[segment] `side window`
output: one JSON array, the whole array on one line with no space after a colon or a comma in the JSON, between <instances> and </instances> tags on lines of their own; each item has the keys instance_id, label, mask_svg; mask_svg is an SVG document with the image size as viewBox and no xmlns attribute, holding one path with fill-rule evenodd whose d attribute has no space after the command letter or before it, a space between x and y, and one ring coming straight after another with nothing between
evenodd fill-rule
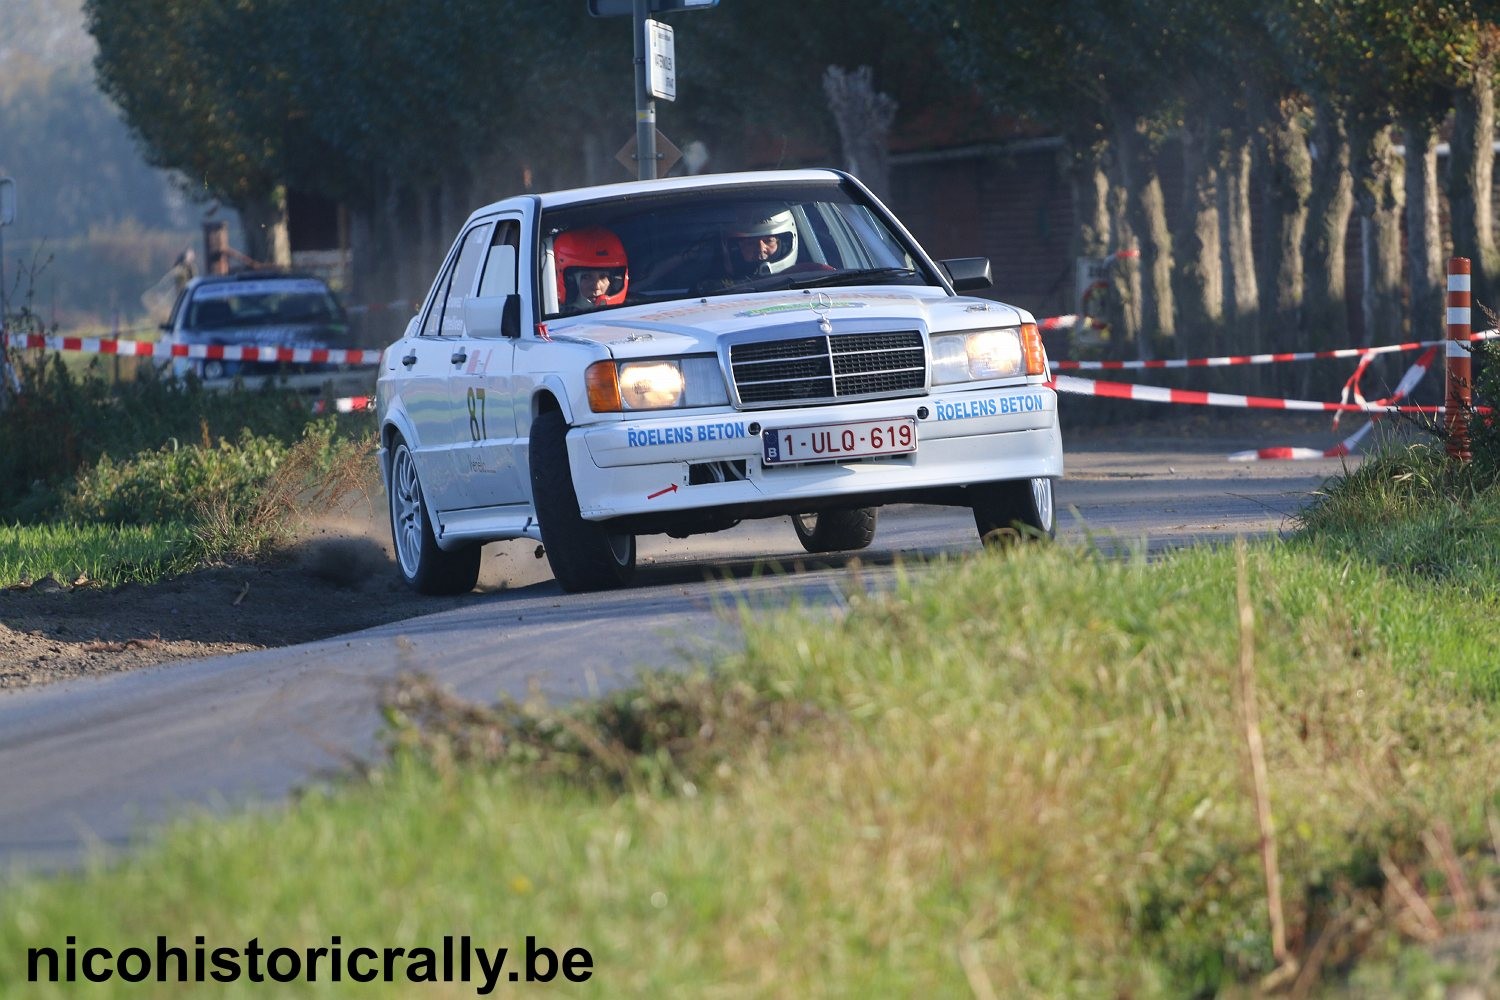
<instances>
[{"instance_id":1,"label":"side window","mask_svg":"<svg viewBox=\"0 0 1500 1000\"><path fill-rule=\"evenodd\" d=\"M461 336L463 332L463 306L465 301L474 290L475 280L489 244L492 227L492 223L483 223L474 227L465 234L459 254L455 262L451 284L447 290L440 327L441 336Z\"/></svg>"},{"instance_id":2,"label":"side window","mask_svg":"<svg viewBox=\"0 0 1500 1000\"><path fill-rule=\"evenodd\" d=\"M512 294L518 290L518 275L517 264L519 245L519 221L512 219L503 219L497 223L486 260L478 294L482 297L494 297Z\"/></svg>"},{"instance_id":3,"label":"side window","mask_svg":"<svg viewBox=\"0 0 1500 1000\"><path fill-rule=\"evenodd\" d=\"M464 300L472 289L480 261L487 246L492 224L482 223L465 232L458 253L439 279L431 308L423 322L420 336L456 336L462 333L462 308Z\"/></svg>"}]
</instances>

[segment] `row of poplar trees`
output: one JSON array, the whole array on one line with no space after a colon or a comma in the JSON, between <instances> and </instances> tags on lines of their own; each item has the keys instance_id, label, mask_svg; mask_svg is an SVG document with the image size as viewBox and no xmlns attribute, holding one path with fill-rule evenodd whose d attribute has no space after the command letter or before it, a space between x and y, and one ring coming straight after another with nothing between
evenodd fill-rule
<instances>
[{"instance_id":1,"label":"row of poplar trees","mask_svg":"<svg viewBox=\"0 0 1500 1000\"><path fill-rule=\"evenodd\" d=\"M1489 303L1500 282L1492 199L1500 0L1053 0L1045 4L966 0L722 0L718 7L670 16L677 35L679 103L660 108L662 127L681 143L700 137L715 154L709 170L811 157L854 141L837 129L822 89L830 67L867 67L896 123L975 106L1063 139L1075 207L1077 255L1100 257L1135 247L1119 268L1111 350L1124 356L1347 346L1353 319L1367 344L1439 329L1446 256L1473 258L1477 299ZM85 0L100 85L118 104L152 160L241 211L252 257L282 258L288 186L347 204L367 301L418 295L471 207L529 188L626 178L600 168L633 131L629 18L591 19L582 0ZM1362 256L1359 288L1345 285L1349 233ZM1169 207L1162 172L1184 178ZM1440 137L1450 144L1443 174L1436 154Z\"/></svg>"}]
</instances>

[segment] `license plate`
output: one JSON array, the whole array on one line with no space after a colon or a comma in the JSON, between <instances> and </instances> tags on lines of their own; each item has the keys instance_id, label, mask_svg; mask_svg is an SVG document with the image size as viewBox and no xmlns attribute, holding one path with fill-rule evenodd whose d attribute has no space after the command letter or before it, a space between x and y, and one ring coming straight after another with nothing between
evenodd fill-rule
<instances>
[{"instance_id":1,"label":"license plate","mask_svg":"<svg viewBox=\"0 0 1500 1000\"><path fill-rule=\"evenodd\" d=\"M763 459L766 464L783 464L848 459L915 452L917 445L916 421L911 417L884 420L772 429L762 431Z\"/></svg>"}]
</instances>

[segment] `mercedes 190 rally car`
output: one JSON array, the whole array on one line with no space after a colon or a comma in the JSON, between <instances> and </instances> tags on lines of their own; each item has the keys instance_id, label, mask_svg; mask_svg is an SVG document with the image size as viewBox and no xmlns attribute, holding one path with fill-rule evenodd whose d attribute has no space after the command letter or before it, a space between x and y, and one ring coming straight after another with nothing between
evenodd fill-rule
<instances>
[{"instance_id":1,"label":"mercedes 190 rally car","mask_svg":"<svg viewBox=\"0 0 1500 1000\"><path fill-rule=\"evenodd\" d=\"M879 505L913 502L971 507L981 537L1017 525L1035 535L1054 533L1053 480L1064 472L1055 397L1037 325L1026 311L960 293L990 286L990 262L979 257L934 262L880 202L852 176L836 170L804 170L667 179L516 197L479 209L468 219L406 334L384 352L377 388L381 461L400 573L421 593L464 593L476 584L482 543L524 537L540 539L559 584L569 592L614 587L632 579L638 534L690 535L729 528L743 519L789 515L802 546L814 552L859 549L871 543Z\"/></svg>"}]
</instances>

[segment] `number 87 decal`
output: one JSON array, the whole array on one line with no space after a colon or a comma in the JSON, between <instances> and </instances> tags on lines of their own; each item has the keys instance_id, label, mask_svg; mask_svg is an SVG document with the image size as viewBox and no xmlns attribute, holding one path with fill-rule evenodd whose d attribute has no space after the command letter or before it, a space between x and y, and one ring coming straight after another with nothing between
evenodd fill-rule
<instances>
[{"instance_id":1,"label":"number 87 decal","mask_svg":"<svg viewBox=\"0 0 1500 1000\"><path fill-rule=\"evenodd\" d=\"M467 405L471 438L476 442L487 438L487 429L485 421L485 389L470 387L467 391Z\"/></svg>"}]
</instances>

